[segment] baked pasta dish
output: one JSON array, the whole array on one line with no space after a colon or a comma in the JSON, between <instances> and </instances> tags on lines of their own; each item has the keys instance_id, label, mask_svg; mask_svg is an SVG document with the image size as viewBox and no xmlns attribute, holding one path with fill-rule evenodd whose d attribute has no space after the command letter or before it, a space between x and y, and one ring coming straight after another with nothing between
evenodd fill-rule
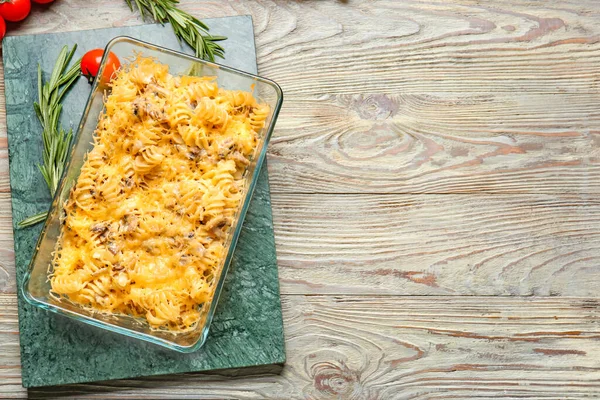
<instances>
[{"instance_id":1,"label":"baked pasta dish","mask_svg":"<svg viewBox=\"0 0 600 400\"><path fill-rule=\"evenodd\" d=\"M145 318L152 328L179 331L191 330L202 318L203 305L210 303L225 255L225 244L230 227L245 192L243 176L257 148L258 136L270 111L268 106L259 104L250 92L223 90L212 77L172 76L167 66L149 58L139 57L118 72L111 82L111 91L105 99L105 110L99 119L92 150L88 153L80 174L64 207L63 227L55 252L50 278L53 296L64 298L100 312L125 314Z\"/></svg>"}]
</instances>

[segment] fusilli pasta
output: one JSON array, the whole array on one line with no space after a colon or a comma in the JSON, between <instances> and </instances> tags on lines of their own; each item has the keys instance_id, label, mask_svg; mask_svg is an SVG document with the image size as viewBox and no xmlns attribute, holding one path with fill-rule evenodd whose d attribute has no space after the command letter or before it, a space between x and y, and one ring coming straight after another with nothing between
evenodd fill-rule
<instances>
[{"instance_id":1,"label":"fusilli pasta","mask_svg":"<svg viewBox=\"0 0 600 400\"><path fill-rule=\"evenodd\" d=\"M167 67L152 59L139 57L119 72L113 80L111 93L105 98L105 112L100 118L94 141L94 147L89 153L65 206L66 215L50 275L53 294L102 312L127 314L145 318L152 328L180 331L193 328L202 318L202 307L211 301L220 267L225 256L225 240L244 191L242 175L256 151L258 138L269 112L268 106L260 105L250 92L230 91L219 88L214 78L169 75Z\"/></svg>"}]
</instances>

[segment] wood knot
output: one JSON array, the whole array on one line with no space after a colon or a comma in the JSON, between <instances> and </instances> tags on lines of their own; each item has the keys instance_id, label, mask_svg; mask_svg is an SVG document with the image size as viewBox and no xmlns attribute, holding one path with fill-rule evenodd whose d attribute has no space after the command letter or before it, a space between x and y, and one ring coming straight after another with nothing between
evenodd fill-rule
<instances>
[{"instance_id":1,"label":"wood knot","mask_svg":"<svg viewBox=\"0 0 600 400\"><path fill-rule=\"evenodd\" d=\"M362 398L362 386L358 372L350 369L342 362L340 366L329 362L322 362L313 365L312 370L314 378L314 386L320 394L327 397L349 399Z\"/></svg>"},{"instance_id":2,"label":"wood knot","mask_svg":"<svg viewBox=\"0 0 600 400\"><path fill-rule=\"evenodd\" d=\"M362 95L356 96L352 98L350 106L359 115L361 119L368 120L385 120L391 118L396 115L399 109L399 104L393 99L384 94L367 95Z\"/></svg>"}]
</instances>

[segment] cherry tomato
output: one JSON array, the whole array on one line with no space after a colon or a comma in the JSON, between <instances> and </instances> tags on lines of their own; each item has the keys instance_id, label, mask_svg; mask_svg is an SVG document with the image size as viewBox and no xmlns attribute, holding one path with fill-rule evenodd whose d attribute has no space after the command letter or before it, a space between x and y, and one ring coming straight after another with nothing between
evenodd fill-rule
<instances>
[{"instance_id":1,"label":"cherry tomato","mask_svg":"<svg viewBox=\"0 0 600 400\"><path fill-rule=\"evenodd\" d=\"M0 42L5 35L6 31L6 24L3 18L1 16L0 19Z\"/></svg>"},{"instance_id":2,"label":"cherry tomato","mask_svg":"<svg viewBox=\"0 0 600 400\"><path fill-rule=\"evenodd\" d=\"M28 15L31 9L31 0L6 0L0 4L0 15L7 21L16 22L25 19Z\"/></svg>"},{"instance_id":3,"label":"cherry tomato","mask_svg":"<svg viewBox=\"0 0 600 400\"><path fill-rule=\"evenodd\" d=\"M31 0L35 3L40 4L47 4L52 2L55 0Z\"/></svg>"},{"instance_id":4,"label":"cherry tomato","mask_svg":"<svg viewBox=\"0 0 600 400\"><path fill-rule=\"evenodd\" d=\"M99 71L101 61L104 53L103 49L95 49L87 52L83 57L81 63L81 70L84 75L90 77L96 77ZM113 75L120 67L120 62L117 56L111 52L108 56L107 62L103 72L102 81L106 83L109 82Z\"/></svg>"}]
</instances>

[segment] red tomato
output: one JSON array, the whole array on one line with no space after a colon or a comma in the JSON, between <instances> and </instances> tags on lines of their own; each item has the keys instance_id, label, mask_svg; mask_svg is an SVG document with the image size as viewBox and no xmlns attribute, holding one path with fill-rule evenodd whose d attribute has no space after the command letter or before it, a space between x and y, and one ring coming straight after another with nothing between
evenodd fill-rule
<instances>
[{"instance_id":1,"label":"red tomato","mask_svg":"<svg viewBox=\"0 0 600 400\"><path fill-rule=\"evenodd\" d=\"M1 16L0 19L0 42L5 35L6 31L6 24L3 18Z\"/></svg>"},{"instance_id":2,"label":"red tomato","mask_svg":"<svg viewBox=\"0 0 600 400\"><path fill-rule=\"evenodd\" d=\"M90 77L96 77L99 71L101 61L104 53L103 49L95 49L87 52L83 57L81 63L81 70L84 75ZM108 56L105 68L104 69L102 79L106 83L110 81L113 75L120 67L120 62L117 56L111 52Z\"/></svg>"},{"instance_id":3,"label":"red tomato","mask_svg":"<svg viewBox=\"0 0 600 400\"><path fill-rule=\"evenodd\" d=\"M7 0L7 1L0 3L0 15L7 21L16 22L25 19L28 15L31 9L31 4L30 0Z\"/></svg>"},{"instance_id":4,"label":"red tomato","mask_svg":"<svg viewBox=\"0 0 600 400\"><path fill-rule=\"evenodd\" d=\"M31 0L35 3L40 4L45 4L53 2L55 0Z\"/></svg>"}]
</instances>

